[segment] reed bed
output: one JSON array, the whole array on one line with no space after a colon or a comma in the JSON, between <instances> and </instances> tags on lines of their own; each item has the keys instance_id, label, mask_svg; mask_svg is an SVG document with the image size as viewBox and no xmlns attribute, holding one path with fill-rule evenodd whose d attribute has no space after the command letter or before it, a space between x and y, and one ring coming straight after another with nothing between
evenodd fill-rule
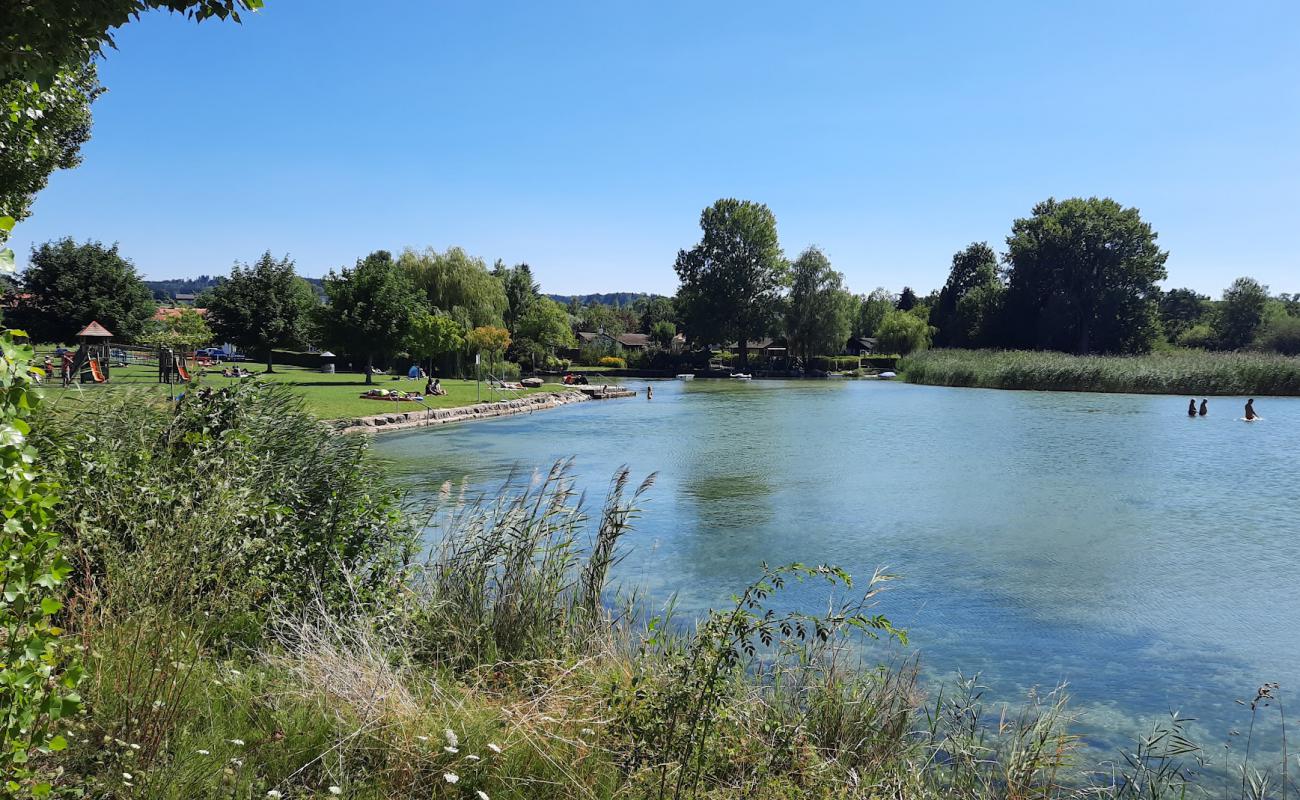
<instances>
[{"instance_id":1,"label":"reed bed","mask_svg":"<svg viewBox=\"0 0 1300 800\"><path fill-rule=\"evenodd\" d=\"M1189 395L1259 395L1300 396L1300 358L1260 353L1224 353L1201 351L1180 351L1139 356L1078 356L1055 352L942 349L927 351L906 357L899 365L908 382L932 385L1023 390L1076 391Z\"/></svg>"}]
</instances>

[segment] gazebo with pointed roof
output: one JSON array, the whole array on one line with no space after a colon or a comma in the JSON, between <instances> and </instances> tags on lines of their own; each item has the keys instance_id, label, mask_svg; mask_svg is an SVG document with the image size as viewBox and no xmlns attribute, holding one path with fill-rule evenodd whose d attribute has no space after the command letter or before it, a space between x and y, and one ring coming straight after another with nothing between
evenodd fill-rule
<instances>
[{"instance_id":1,"label":"gazebo with pointed roof","mask_svg":"<svg viewBox=\"0 0 1300 800\"><path fill-rule=\"evenodd\" d=\"M113 334L96 321L92 321L77 334L77 337L81 339L111 339Z\"/></svg>"}]
</instances>

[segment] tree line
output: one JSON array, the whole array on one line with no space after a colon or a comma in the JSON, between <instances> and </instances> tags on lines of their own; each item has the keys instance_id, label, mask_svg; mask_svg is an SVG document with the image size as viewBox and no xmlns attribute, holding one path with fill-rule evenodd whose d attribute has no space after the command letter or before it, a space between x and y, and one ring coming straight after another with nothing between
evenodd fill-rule
<instances>
[{"instance_id":1,"label":"tree line","mask_svg":"<svg viewBox=\"0 0 1300 800\"><path fill-rule=\"evenodd\" d=\"M736 341L743 362L749 341L783 334L798 356L835 352L849 336L876 338L881 351L903 354L930 346L1054 350L1079 354L1135 354L1176 346L1221 349L1255 348L1300 354L1300 295L1270 295L1267 287L1250 278L1237 279L1217 302L1188 289L1161 290L1168 253L1157 246L1157 234L1136 208L1124 207L1109 197L1045 200L1034 206L1029 216L1014 220L1001 256L986 242L973 243L954 255L945 286L921 298L908 286L896 295L880 287L865 296L851 294L823 251L810 246L791 263L784 256L777 237L775 216L765 205L732 199L719 200L701 214L701 242L679 253L675 265L680 282L677 302L686 334L696 341Z\"/></svg>"},{"instance_id":2,"label":"tree line","mask_svg":"<svg viewBox=\"0 0 1300 800\"><path fill-rule=\"evenodd\" d=\"M506 357L537 367L559 367L557 353L578 348L575 330L600 331L611 337L638 331L665 348L676 334L675 306L668 297L645 295L630 305L581 305L576 297L566 306L544 295L528 264L487 263L459 248L375 252L331 272L320 282L323 292L297 274L294 260L267 252L251 264L236 263L228 275L209 280L194 302L204 313L180 307L158 321L154 295L118 247L66 238L34 246L28 267L7 290L6 323L25 330L38 342L70 343L83 325L97 319L121 341L195 348L211 341L229 342L265 357L268 371L274 369L273 351L311 345L335 349L364 365L367 371L399 355L460 372L469 356L480 353L494 363Z\"/></svg>"}]
</instances>

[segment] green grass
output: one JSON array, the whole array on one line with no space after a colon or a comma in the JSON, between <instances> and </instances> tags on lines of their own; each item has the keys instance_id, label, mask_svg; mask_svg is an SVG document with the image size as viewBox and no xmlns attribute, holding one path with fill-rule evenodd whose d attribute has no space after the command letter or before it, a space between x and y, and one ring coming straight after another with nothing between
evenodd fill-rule
<instances>
[{"instance_id":1,"label":"green grass","mask_svg":"<svg viewBox=\"0 0 1300 800\"><path fill-rule=\"evenodd\" d=\"M376 376L373 387L366 387L363 375L352 373L326 374L300 367L276 367L274 373L268 374L259 365L245 365L254 375L253 380L289 385L303 398L309 411L319 418L329 420L422 410L426 408L445 408L469 405L476 402L511 398L540 391L556 391L564 387L558 384L549 384L540 389L517 391L494 391L488 384L462 380L442 380L442 386L449 392L445 396L425 398L424 403L368 400L358 396L370 388L388 389L405 392L423 390L424 381L396 380L387 375ZM47 401L53 405L78 404L124 387L153 390L160 400L167 398L170 387L157 382L156 367L133 365L112 370L110 383L106 385L87 385L68 390L62 389L56 381L45 389ZM222 377L219 370L210 370L204 375L195 374L199 386L217 389L238 383L239 379Z\"/></svg>"},{"instance_id":2,"label":"green grass","mask_svg":"<svg viewBox=\"0 0 1300 800\"><path fill-rule=\"evenodd\" d=\"M1221 353L1191 350L1136 356L1076 356L1057 352L972 350L930 350L906 357L899 366L908 382L933 385L1030 390L1082 391L1193 395L1300 395L1300 358L1260 353Z\"/></svg>"}]
</instances>

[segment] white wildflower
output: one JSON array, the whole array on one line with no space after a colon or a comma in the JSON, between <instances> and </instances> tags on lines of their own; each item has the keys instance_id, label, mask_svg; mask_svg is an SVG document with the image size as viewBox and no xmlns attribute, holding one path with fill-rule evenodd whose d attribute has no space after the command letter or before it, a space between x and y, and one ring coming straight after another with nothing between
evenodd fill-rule
<instances>
[{"instance_id":1,"label":"white wildflower","mask_svg":"<svg viewBox=\"0 0 1300 800\"><path fill-rule=\"evenodd\" d=\"M456 784L459 780L459 776L456 774L451 772L447 772L442 775L445 781L450 784Z\"/></svg>"},{"instance_id":2,"label":"white wildflower","mask_svg":"<svg viewBox=\"0 0 1300 800\"><path fill-rule=\"evenodd\" d=\"M206 749L199 749L195 751L200 755L206 756L210 755L210 751Z\"/></svg>"},{"instance_id":3,"label":"white wildflower","mask_svg":"<svg viewBox=\"0 0 1300 800\"><path fill-rule=\"evenodd\" d=\"M131 750L138 751L141 749L141 745L136 743L133 743L129 745Z\"/></svg>"},{"instance_id":4,"label":"white wildflower","mask_svg":"<svg viewBox=\"0 0 1300 800\"><path fill-rule=\"evenodd\" d=\"M236 739L232 739L226 740L230 743L237 746L245 746L245 740L234 738Z\"/></svg>"},{"instance_id":5,"label":"white wildflower","mask_svg":"<svg viewBox=\"0 0 1300 800\"><path fill-rule=\"evenodd\" d=\"M584 736L593 736L595 732L590 728L581 728L580 734Z\"/></svg>"},{"instance_id":6,"label":"white wildflower","mask_svg":"<svg viewBox=\"0 0 1300 800\"><path fill-rule=\"evenodd\" d=\"M442 749L447 752L451 754L455 754L459 752L459 748L452 746L446 746Z\"/></svg>"},{"instance_id":7,"label":"white wildflower","mask_svg":"<svg viewBox=\"0 0 1300 800\"><path fill-rule=\"evenodd\" d=\"M341 787L334 785L327 788L331 795L337 796L342 795L343 791Z\"/></svg>"},{"instance_id":8,"label":"white wildflower","mask_svg":"<svg viewBox=\"0 0 1300 800\"><path fill-rule=\"evenodd\" d=\"M122 772L122 778L127 781L133 780L132 774L128 772Z\"/></svg>"},{"instance_id":9,"label":"white wildflower","mask_svg":"<svg viewBox=\"0 0 1300 800\"><path fill-rule=\"evenodd\" d=\"M489 750L495 753L499 754L502 752L502 748L498 745L494 743L489 743L487 746Z\"/></svg>"},{"instance_id":10,"label":"white wildflower","mask_svg":"<svg viewBox=\"0 0 1300 800\"><path fill-rule=\"evenodd\" d=\"M489 800L489 796L484 791L480 790L476 790L476 796L482 800Z\"/></svg>"},{"instance_id":11,"label":"white wildflower","mask_svg":"<svg viewBox=\"0 0 1300 800\"><path fill-rule=\"evenodd\" d=\"M452 729L448 728L444 730L444 736L449 746L454 747L458 746L458 738L455 732Z\"/></svg>"},{"instance_id":12,"label":"white wildflower","mask_svg":"<svg viewBox=\"0 0 1300 800\"><path fill-rule=\"evenodd\" d=\"M273 789L266 792L266 797L276 799L283 797L282 793L277 790Z\"/></svg>"},{"instance_id":13,"label":"white wildflower","mask_svg":"<svg viewBox=\"0 0 1300 800\"><path fill-rule=\"evenodd\" d=\"M480 756L472 754L470 754L463 757L468 761L475 762L481 760Z\"/></svg>"},{"instance_id":14,"label":"white wildflower","mask_svg":"<svg viewBox=\"0 0 1300 800\"><path fill-rule=\"evenodd\" d=\"M427 742L429 739L429 737L424 735L417 735L416 737L419 741L423 742Z\"/></svg>"}]
</instances>

